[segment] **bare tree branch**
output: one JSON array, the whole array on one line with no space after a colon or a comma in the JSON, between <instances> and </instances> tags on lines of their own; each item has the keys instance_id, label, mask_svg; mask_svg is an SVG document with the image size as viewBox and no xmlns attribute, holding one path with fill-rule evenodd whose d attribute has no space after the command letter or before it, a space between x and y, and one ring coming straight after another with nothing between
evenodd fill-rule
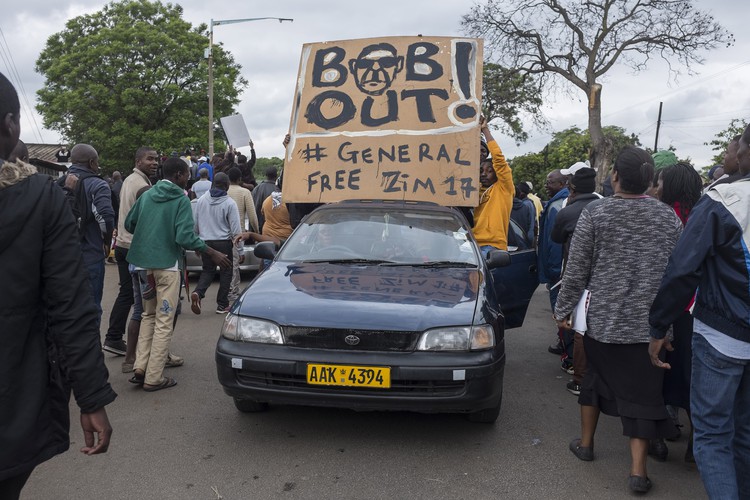
<instances>
[{"instance_id":1,"label":"bare tree branch","mask_svg":"<svg viewBox=\"0 0 750 500\"><path fill-rule=\"evenodd\" d=\"M691 72L693 65L702 63L702 51L734 44L734 37L707 13L694 8L692 0L589 0L579 1L553 0L485 0L484 4L476 5L462 19L463 30L469 35L485 38L486 53L498 64L523 74L536 76L539 85L556 84L556 77L561 77L586 93L589 117L589 131L592 142L592 158L596 167L605 156L606 140L601 131L600 79L618 62L638 72L646 68L653 56L667 61L671 75L675 77L683 70Z\"/></svg>"}]
</instances>

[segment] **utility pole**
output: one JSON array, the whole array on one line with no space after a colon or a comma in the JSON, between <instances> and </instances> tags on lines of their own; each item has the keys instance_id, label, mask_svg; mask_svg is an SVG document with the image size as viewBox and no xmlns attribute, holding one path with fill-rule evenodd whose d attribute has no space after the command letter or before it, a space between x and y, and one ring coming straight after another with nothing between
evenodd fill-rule
<instances>
[{"instance_id":1,"label":"utility pole","mask_svg":"<svg viewBox=\"0 0 750 500\"><path fill-rule=\"evenodd\" d=\"M208 62L208 161L211 162L213 158L214 150L214 137L213 108L213 59L212 55L213 39L213 28L214 22L211 18L209 33L209 48L206 50Z\"/></svg>"},{"instance_id":2,"label":"utility pole","mask_svg":"<svg viewBox=\"0 0 750 500\"><path fill-rule=\"evenodd\" d=\"M205 56L208 60L208 149L208 156L209 162L212 158L214 153L214 127L213 118L214 110L213 81L213 59L212 55L213 41L213 32L214 26L264 20L278 20L280 23L286 21L293 22L293 19L289 18L265 17L253 18L218 20L211 19L209 25L209 45L205 52Z\"/></svg>"},{"instance_id":3,"label":"utility pole","mask_svg":"<svg viewBox=\"0 0 750 500\"><path fill-rule=\"evenodd\" d=\"M657 152L659 136L660 127L662 114L662 110L663 102L660 102L658 116L657 121L656 132L654 148L654 153Z\"/></svg>"}]
</instances>

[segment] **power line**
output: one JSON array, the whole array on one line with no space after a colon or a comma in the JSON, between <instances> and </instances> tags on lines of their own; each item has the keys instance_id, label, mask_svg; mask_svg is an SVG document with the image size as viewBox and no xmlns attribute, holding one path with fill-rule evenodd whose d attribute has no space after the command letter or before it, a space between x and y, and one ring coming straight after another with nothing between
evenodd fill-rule
<instances>
[{"instance_id":1,"label":"power line","mask_svg":"<svg viewBox=\"0 0 750 500\"><path fill-rule=\"evenodd\" d=\"M750 64L750 60L748 60L705 77L694 81L675 89L655 97L649 98L637 103L631 103L626 107L602 116L603 119L619 113L630 110L642 104L652 103L655 100L662 100L662 98L676 93L682 91L687 88L719 77L736 70L742 67Z\"/></svg>"},{"instance_id":2,"label":"power line","mask_svg":"<svg viewBox=\"0 0 750 500\"><path fill-rule=\"evenodd\" d=\"M725 122L729 119L734 119L746 112L750 111L750 108L742 108L736 110L710 114L703 114L693 117L672 118L664 121L674 122L697 123L710 123ZM709 118L711 117L717 117L719 116L724 116L724 118ZM708 118L704 120L703 118Z\"/></svg>"},{"instance_id":3,"label":"power line","mask_svg":"<svg viewBox=\"0 0 750 500\"><path fill-rule=\"evenodd\" d=\"M675 131L694 140L698 141L702 141L703 140L685 131L680 128L672 126L671 126L667 128L672 131Z\"/></svg>"},{"instance_id":4,"label":"power line","mask_svg":"<svg viewBox=\"0 0 750 500\"><path fill-rule=\"evenodd\" d=\"M636 136L641 136L639 135L644 134L651 131L651 130L655 129L656 125L656 122L653 122L650 124L645 128L635 133Z\"/></svg>"},{"instance_id":5,"label":"power line","mask_svg":"<svg viewBox=\"0 0 750 500\"><path fill-rule=\"evenodd\" d=\"M31 117L30 122L35 133L38 138L40 143L44 142L41 132L41 130L32 111L27 95L13 58L12 53L3 32L2 28L0 26L0 36L2 39L2 43L0 43L0 48L2 51L7 53L7 60L3 57L5 63L9 70L9 73L15 76L16 82L25 103L27 111L26 115ZM7 64L9 60L11 64Z\"/></svg>"}]
</instances>

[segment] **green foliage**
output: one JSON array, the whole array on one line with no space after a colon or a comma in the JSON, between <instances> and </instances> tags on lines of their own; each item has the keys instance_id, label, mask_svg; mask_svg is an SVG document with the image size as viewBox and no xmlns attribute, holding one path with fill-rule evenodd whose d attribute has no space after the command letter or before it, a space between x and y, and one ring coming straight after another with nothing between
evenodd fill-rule
<instances>
[{"instance_id":1,"label":"green foliage","mask_svg":"<svg viewBox=\"0 0 750 500\"><path fill-rule=\"evenodd\" d=\"M552 140L545 148L546 163L550 166L548 172L555 169L566 168L579 161L584 161L588 159L591 146L590 138L588 133L582 131L577 127L572 127L559 132L555 133Z\"/></svg>"},{"instance_id":2,"label":"green foliage","mask_svg":"<svg viewBox=\"0 0 750 500\"><path fill-rule=\"evenodd\" d=\"M552 139L540 152L528 154L514 158L510 162L513 173L514 182L532 181L535 191L541 198L547 199L544 189L544 182L548 173L556 169L566 168L579 161L586 161L589 157L591 141L588 131L582 131L577 127L572 127L554 134ZM638 137L634 134L627 135L626 131L622 128L617 126L607 126L602 128L604 135L613 143L611 163L620 150L627 145L641 145Z\"/></svg>"},{"instance_id":3,"label":"green foliage","mask_svg":"<svg viewBox=\"0 0 750 500\"><path fill-rule=\"evenodd\" d=\"M524 129L521 114L529 117L538 124L543 123L541 111L542 100L539 89L532 77L514 72L502 66L489 62L485 62L483 68L482 110L489 123L498 118L503 124L498 126L493 124L493 128L501 130L505 134L511 137L518 143L527 141L528 134Z\"/></svg>"},{"instance_id":4,"label":"green foliage","mask_svg":"<svg viewBox=\"0 0 750 500\"><path fill-rule=\"evenodd\" d=\"M708 171L712 165L724 163L724 155L730 141L737 135L741 135L749 123L743 119L736 118L731 120L731 121L727 128L719 132L712 141L704 143L706 145L712 146L712 150L718 152L712 159L713 163L704 170Z\"/></svg>"},{"instance_id":5,"label":"green foliage","mask_svg":"<svg viewBox=\"0 0 750 500\"><path fill-rule=\"evenodd\" d=\"M38 93L37 109L43 117L45 127L59 131L69 143L89 143L97 149L105 172L116 170L127 171L133 166L133 157L138 146L149 145L161 151L183 151L187 145L207 145L207 61L203 56L208 44L206 24L194 27L182 18L183 10L181 6L145 0L125 0L108 4L99 12L70 19L62 31L51 36L36 63L36 70L46 78L45 85ZM214 46L214 104L217 117L231 114L241 91L247 84L232 56L219 46Z\"/></svg>"},{"instance_id":6,"label":"green foliage","mask_svg":"<svg viewBox=\"0 0 750 500\"><path fill-rule=\"evenodd\" d=\"M256 163L253 169L254 176L259 183L266 178L265 172L268 167L275 166L280 174L284 163L282 159L277 157L272 157L268 158L264 157L259 157L256 159Z\"/></svg>"},{"instance_id":7,"label":"green foliage","mask_svg":"<svg viewBox=\"0 0 750 500\"><path fill-rule=\"evenodd\" d=\"M546 161L544 153L530 153L525 155L513 158L510 163L512 170L514 183L525 182L531 181L533 185L533 192L542 198L546 200L546 194L544 190L545 179L549 171Z\"/></svg>"}]
</instances>

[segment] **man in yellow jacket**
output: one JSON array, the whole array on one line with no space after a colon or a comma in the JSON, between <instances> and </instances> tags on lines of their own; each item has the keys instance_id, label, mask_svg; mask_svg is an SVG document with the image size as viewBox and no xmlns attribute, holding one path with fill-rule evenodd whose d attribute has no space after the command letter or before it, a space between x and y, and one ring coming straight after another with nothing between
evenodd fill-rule
<instances>
[{"instance_id":1,"label":"man in yellow jacket","mask_svg":"<svg viewBox=\"0 0 750 500\"><path fill-rule=\"evenodd\" d=\"M511 170L498 144L494 139L484 116L482 116L480 122L481 130L487 142L492 160L481 163L480 182L483 188L480 198L480 202L474 213L474 222L473 233L485 257L493 249L507 250L507 238L513 199L515 191Z\"/></svg>"}]
</instances>

